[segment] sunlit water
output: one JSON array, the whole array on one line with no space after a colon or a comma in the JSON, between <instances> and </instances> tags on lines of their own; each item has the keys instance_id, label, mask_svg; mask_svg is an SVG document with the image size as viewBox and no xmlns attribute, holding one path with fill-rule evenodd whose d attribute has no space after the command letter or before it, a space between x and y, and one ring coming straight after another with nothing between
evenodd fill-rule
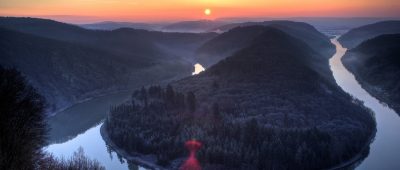
<instances>
[{"instance_id":1,"label":"sunlit water","mask_svg":"<svg viewBox=\"0 0 400 170\"><path fill-rule=\"evenodd\" d=\"M377 124L377 131L375 139L370 146L370 152L368 156L356 169L365 170L396 170L400 169L400 118L396 112L380 102L375 98L371 96L368 92L364 90L355 78L353 74L348 71L341 62L341 59L348 49L343 48L339 42L333 38L332 43L336 45L337 52L330 61L331 69L333 72L334 77L337 83L342 89L356 98L364 102L364 105L374 111Z\"/></svg>"},{"instance_id":2,"label":"sunlit water","mask_svg":"<svg viewBox=\"0 0 400 170\"><path fill-rule=\"evenodd\" d=\"M194 72L192 72L192 75L196 75L206 70L205 69L201 64L200 64L198 63L194 65Z\"/></svg>"}]
</instances>

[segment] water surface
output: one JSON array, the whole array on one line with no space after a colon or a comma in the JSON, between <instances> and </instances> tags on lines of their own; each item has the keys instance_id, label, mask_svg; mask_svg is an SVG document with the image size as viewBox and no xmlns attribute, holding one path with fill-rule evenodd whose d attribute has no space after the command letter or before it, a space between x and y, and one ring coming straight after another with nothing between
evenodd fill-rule
<instances>
[{"instance_id":1,"label":"water surface","mask_svg":"<svg viewBox=\"0 0 400 170\"><path fill-rule=\"evenodd\" d=\"M129 169L125 159L121 158L118 158L117 154L108 148L100 133L100 129L102 122L112 105L120 104L128 99L131 93L132 92L123 92L93 99L73 106L51 118L49 122L53 129L51 131L55 143L46 147L45 150L60 158L63 157L68 158L72 156L74 152L78 150L79 147L82 147L85 153L89 158L98 160L106 169L115 170L125 170ZM132 168L137 169L135 168L144 169L140 167L131 167L135 165L128 165Z\"/></svg>"},{"instance_id":2,"label":"water surface","mask_svg":"<svg viewBox=\"0 0 400 170\"><path fill-rule=\"evenodd\" d=\"M347 51L335 38L331 42L336 45L337 53L330 59L330 66L337 84L345 91L356 98L364 102L364 105L372 110L375 114L377 126L377 132L374 140L370 146L370 152L368 156L356 169L365 170L395 170L400 169L400 118L397 113L386 105L370 95L366 90L364 90L355 78L353 74L346 69L342 63L341 59Z\"/></svg>"}]
</instances>

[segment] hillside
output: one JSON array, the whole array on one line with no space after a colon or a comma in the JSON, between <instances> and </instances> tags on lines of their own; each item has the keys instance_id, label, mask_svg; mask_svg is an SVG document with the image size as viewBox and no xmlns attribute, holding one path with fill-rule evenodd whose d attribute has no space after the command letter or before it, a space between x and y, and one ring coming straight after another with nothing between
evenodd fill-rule
<instances>
[{"instance_id":1,"label":"hillside","mask_svg":"<svg viewBox=\"0 0 400 170\"><path fill-rule=\"evenodd\" d=\"M364 42L354 49L348 52L342 60L345 66L353 73L364 88L375 97L386 103L398 113L400 112L400 34L390 34L386 35L382 35Z\"/></svg>"},{"instance_id":2,"label":"hillside","mask_svg":"<svg viewBox=\"0 0 400 170\"><path fill-rule=\"evenodd\" d=\"M277 29L267 27L246 47L214 65L204 72L197 75L173 82L165 88L155 86L134 92L131 101L111 109L105 124L107 133L116 145L131 154L152 154L156 156L158 164L172 169L185 154L183 146L184 142L191 139L199 140L204 146L197 155L204 169L324 169L337 165L363 151L363 147L374 133L375 125L372 115L358 102L353 99L336 85L316 71L313 63L317 54L305 43ZM329 67L328 63L321 62L322 67Z\"/></svg>"},{"instance_id":3,"label":"hillside","mask_svg":"<svg viewBox=\"0 0 400 170\"><path fill-rule=\"evenodd\" d=\"M76 26L45 19L28 18L0 17L0 21L2 49L1 66L14 67L28 77L28 78L45 98L49 104L49 112L54 112L69 106L74 103L91 97L124 89L135 88L139 85L145 85L149 83L155 83L188 75L192 72L193 53L199 46L217 34L164 33L124 28L111 31L103 31L87 30ZM29 65L25 62L32 60ZM67 87L72 84L72 88Z\"/></svg>"},{"instance_id":4,"label":"hillside","mask_svg":"<svg viewBox=\"0 0 400 170\"><path fill-rule=\"evenodd\" d=\"M356 28L351 30L340 37L339 40L344 47L351 49L356 47L366 40L374 38L380 35L387 34L393 34L400 33L400 21L384 21L376 23L367 25Z\"/></svg>"},{"instance_id":5,"label":"hillside","mask_svg":"<svg viewBox=\"0 0 400 170\"><path fill-rule=\"evenodd\" d=\"M55 40L48 39L4 29L0 29L0 48L1 58L0 65L7 67L11 67L16 68L24 74L41 95L43 95L48 103L49 111L54 111L68 106L77 101L96 96L104 92L110 92L137 87L145 84L173 78L179 73L185 73L189 74L191 70L191 66L183 61L170 62L166 61L162 63L149 60L144 60L132 58L126 58L114 55L106 51Z\"/></svg>"},{"instance_id":6,"label":"hillside","mask_svg":"<svg viewBox=\"0 0 400 170\"><path fill-rule=\"evenodd\" d=\"M261 25L262 26L267 26L275 28L281 30L286 33L290 35L303 41L311 47L317 52L328 58L333 54L334 50L333 46L330 42L328 37L319 32L313 27L305 23L288 21L267 21L259 23L253 22L247 23L229 24L218 28L218 30L223 30L225 32L209 41L199 48L196 53L196 58L198 62L207 67L208 67L229 56L248 45L248 42L251 41L257 37L262 29Z\"/></svg>"},{"instance_id":7,"label":"hillside","mask_svg":"<svg viewBox=\"0 0 400 170\"><path fill-rule=\"evenodd\" d=\"M151 56L151 58L158 58L181 57L187 60L192 60L193 51L203 44L203 43L217 35L214 33L196 34L190 33L168 33L136 29L126 28L122 28L110 31L100 30L88 30L77 26L46 19L30 18L0 17L0 27L18 31L38 36L67 42L76 43L94 48L98 48L112 52L121 55L138 58L140 57L145 60Z\"/></svg>"}]
</instances>

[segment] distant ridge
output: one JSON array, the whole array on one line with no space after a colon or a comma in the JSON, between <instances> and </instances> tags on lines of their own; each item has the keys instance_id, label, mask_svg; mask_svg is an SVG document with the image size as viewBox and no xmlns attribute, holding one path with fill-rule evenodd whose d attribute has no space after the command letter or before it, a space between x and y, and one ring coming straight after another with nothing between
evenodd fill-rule
<instances>
[{"instance_id":1,"label":"distant ridge","mask_svg":"<svg viewBox=\"0 0 400 170\"><path fill-rule=\"evenodd\" d=\"M259 22L244 23L230 24L217 28L225 31L222 34L214 38L206 43L197 50L196 55L196 59L202 64L207 67L208 67L224 58L245 47L248 43L259 35L262 26L267 26L279 29L288 34L301 40L307 44L317 52L321 54L324 58L330 58L334 51L334 47L331 43L328 37L319 32L312 26L308 24L299 22L285 21L267 21L263 22Z\"/></svg>"},{"instance_id":2,"label":"distant ridge","mask_svg":"<svg viewBox=\"0 0 400 170\"><path fill-rule=\"evenodd\" d=\"M102 21L104 22L100 22L88 24L82 24L78 25L80 26L87 29L102 30L113 30L121 28L127 28L142 29L154 31L158 31L166 24L161 23L157 24L158 23L151 24L153 23L145 23L125 22L120 22L106 21Z\"/></svg>"},{"instance_id":3,"label":"distant ridge","mask_svg":"<svg viewBox=\"0 0 400 170\"><path fill-rule=\"evenodd\" d=\"M198 20L196 21L184 21L171 24L166 26L161 29L162 31L173 32L190 32L194 33L209 32L209 30L211 30L220 26L227 24L227 22L220 21L206 20Z\"/></svg>"},{"instance_id":4,"label":"distant ridge","mask_svg":"<svg viewBox=\"0 0 400 170\"><path fill-rule=\"evenodd\" d=\"M340 37L339 40L343 45L345 47L350 49L356 47L366 40L374 38L380 35L387 34L393 34L400 33L400 20L395 20L391 21L384 21L359 27L351 30L345 34Z\"/></svg>"}]
</instances>

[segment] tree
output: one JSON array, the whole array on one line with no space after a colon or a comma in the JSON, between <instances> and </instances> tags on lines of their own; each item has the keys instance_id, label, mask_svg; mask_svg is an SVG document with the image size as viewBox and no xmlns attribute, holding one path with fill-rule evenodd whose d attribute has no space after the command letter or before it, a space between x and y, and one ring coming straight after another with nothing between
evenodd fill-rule
<instances>
[{"instance_id":1,"label":"tree","mask_svg":"<svg viewBox=\"0 0 400 170\"><path fill-rule=\"evenodd\" d=\"M185 98L184 94L180 93L177 93L175 99L176 97L176 103L178 107L178 108L182 109L180 108L185 108Z\"/></svg>"},{"instance_id":2,"label":"tree","mask_svg":"<svg viewBox=\"0 0 400 170\"><path fill-rule=\"evenodd\" d=\"M212 106L213 115L215 116L219 116L220 114L219 107L218 103L214 103Z\"/></svg>"},{"instance_id":3,"label":"tree","mask_svg":"<svg viewBox=\"0 0 400 170\"><path fill-rule=\"evenodd\" d=\"M145 109L147 109L148 103L148 98L146 89L143 87L142 88L140 92L140 100L142 101L142 105L143 104Z\"/></svg>"},{"instance_id":4,"label":"tree","mask_svg":"<svg viewBox=\"0 0 400 170\"><path fill-rule=\"evenodd\" d=\"M219 84L214 80L212 84L212 88L213 90L217 90L219 88Z\"/></svg>"},{"instance_id":5,"label":"tree","mask_svg":"<svg viewBox=\"0 0 400 170\"><path fill-rule=\"evenodd\" d=\"M28 85L24 78L19 72L14 69L5 69L0 66L0 154L0 169L10 170L27 169L55 170L76 169L87 169L100 170L105 169L97 161L91 160L84 156L83 149L78 150L71 159L67 161L63 159L56 159L50 154L42 152L42 148L46 143L47 126L45 121L44 112L45 107L43 98L32 87Z\"/></svg>"},{"instance_id":6,"label":"tree","mask_svg":"<svg viewBox=\"0 0 400 170\"><path fill-rule=\"evenodd\" d=\"M66 160L67 159L61 158L62 159L57 158L52 155L48 154L37 164L39 164L39 168L37 169L46 170L105 170L105 167L101 166L99 162L97 160L93 160L89 158L86 156L82 147L79 147L77 151L74 152L72 157Z\"/></svg>"},{"instance_id":7,"label":"tree","mask_svg":"<svg viewBox=\"0 0 400 170\"><path fill-rule=\"evenodd\" d=\"M187 93L187 103L189 111L189 112L193 113L196 109L196 100L195 95L194 93L190 91L190 92Z\"/></svg>"},{"instance_id":8,"label":"tree","mask_svg":"<svg viewBox=\"0 0 400 170\"><path fill-rule=\"evenodd\" d=\"M43 113L44 109L44 100L32 87L28 85L23 77L14 69L4 69L0 67L0 132L1 136L0 143L0 169L34 169L35 162L41 160L42 148L45 144L46 139L45 136L47 131Z\"/></svg>"},{"instance_id":9,"label":"tree","mask_svg":"<svg viewBox=\"0 0 400 170\"><path fill-rule=\"evenodd\" d=\"M167 85L166 92L166 101L165 101L168 107L168 108L172 108L174 106L175 102L174 103L175 99L175 93L171 85Z\"/></svg>"},{"instance_id":10,"label":"tree","mask_svg":"<svg viewBox=\"0 0 400 170\"><path fill-rule=\"evenodd\" d=\"M285 111L283 121L283 126L286 128L290 127L289 126L289 124L288 115Z\"/></svg>"}]
</instances>

